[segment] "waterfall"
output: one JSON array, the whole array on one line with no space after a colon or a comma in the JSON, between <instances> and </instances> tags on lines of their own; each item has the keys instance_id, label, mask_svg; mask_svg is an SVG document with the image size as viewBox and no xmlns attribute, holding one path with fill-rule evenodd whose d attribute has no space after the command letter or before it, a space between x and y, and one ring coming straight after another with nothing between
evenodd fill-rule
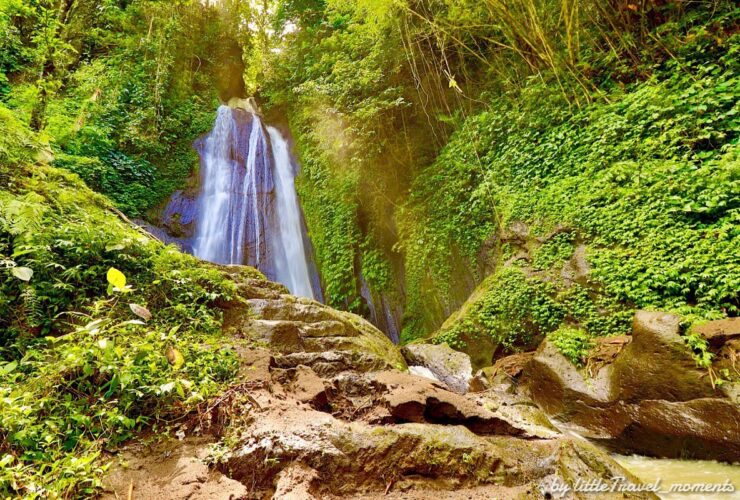
<instances>
[{"instance_id":1,"label":"waterfall","mask_svg":"<svg viewBox=\"0 0 740 500\"><path fill-rule=\"evenodd\" d=\"M232 158L232 148L236 132L236 124L232 117L230 108L221 105L218 111L214 128L206 138L201 149L202 189L198 201L198 213L193 245L193 253L202 259L223 264L241 263L243 259L243 247L239 244L242 228L246 221L242 196L232 196L232 186L236 186L240 168Z\"/></svg>"},{"instance_id":2,"label":"waterfall","mask_svg":"<svg viewBox=\"0 0 740 500\"><path fill-rule=\"evenodd\" d=\"M278 237L273 240L276 248L274 252L281 260L276 267L278 281L286 285L294 294L309 297L313 297L309 267L304 246L301 213L294 182L295 175L287 142L277 129L273 127L267 127L271 142L275 168L276 213L279 226Z\"/></svg>"},{"instance_id":3,"label":"waterfall","mask_svg":"<svg viewBox=\"0 0 740 500\"><path fill-rule=\"evenodd\" d=\"M218 110L213 130L195 145L201 156L201 187L197 202L197 211L192 249L194 254L202 259L222 264L247 264L256 267L270 279L284 283L292 294L321 300L321 292L316 268L312 261L301 210L294 184L295 170L287 142L277 129L267 126L267 136L259 115L222 105Z\"/></svg>"}]
</instances>

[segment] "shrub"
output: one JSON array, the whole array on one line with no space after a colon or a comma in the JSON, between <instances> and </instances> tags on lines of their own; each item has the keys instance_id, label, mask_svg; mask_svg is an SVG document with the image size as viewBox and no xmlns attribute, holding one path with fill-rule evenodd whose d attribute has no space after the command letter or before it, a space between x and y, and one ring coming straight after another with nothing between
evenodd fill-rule
<instances>
[{"instance_id":1,"label":"shrub","mask_svg":"<svg viewBox=\"0 0 740 500\"><path fill-rule=\"evenodd\" d=\"M567 326L563 326L547 335L548 339L556 346L558 350L574 364L580 367L584 366L587 354L589 350L593 345L591 336L584 330Z\"/></svg>"},{"instance_id":2,"label":"shrub","mask_svg":"<svg viewBox=\"0 0 740 500\"><path fill-rule=\"evenodd\" d=\"M196 404L219 392L235 374L239 364L234 350L223 345L220 330L222 315L216 303L235 299L235 285L218 270L138 233L110 212L110 202L86 189L77 176L64 170L38 166L27 172L22 165L14 178L16 192L0 191L0 332L0 437L4 445L0 450L0 495L34 498L91 496L97 492L104 469L97 457L105 450L112 450L147 427L167 432L168 423L187 414Z\"/></svg>"}]
</instances>

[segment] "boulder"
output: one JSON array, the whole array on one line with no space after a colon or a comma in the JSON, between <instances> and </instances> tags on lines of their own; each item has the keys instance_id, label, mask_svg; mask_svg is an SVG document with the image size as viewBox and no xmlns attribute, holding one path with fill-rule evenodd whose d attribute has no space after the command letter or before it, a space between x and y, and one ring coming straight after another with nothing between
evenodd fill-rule
<instances>
[{"instance_id":1,"label":"boulder","mask_svg":"<svg viewBox=\"0 0 740 500\"><path fill-rule=\"evenodd\" d=\"M449 390L447 384L410 374L399 350L379 330L355 315L339 312L307 299L294 298L250 268L224 267L224 271L235 283L236 295L219 305L224 313L224 329L241 362L238 381L217 397L204 403L178 426L178 450L146 450L134 468L112 468L108 498L126 496L132 483L136 498L365 498L469 498L474 490L476 498L553 498L553 485L572 485L578 480L613 480L619 477L633 478L602 451L558 432L534 403L517 396L489 391L463 394ZM445 369L447 378L463 373L466 383L470 376L470 361L453 355L465 369ZM188 447L189 434L209 433L213 436ZM633 498L653 498L639 493ZM211 448L213 437L221 440Z\"/></svg>"},{"instance_id":2,"label":"boulder","mask_svg":"<svg viewBox=\"0 0 740 500\"><path fill-rule=\"evenodd\" d=\"M282 363L294 367L300 364L312 367L316 363L328 362L338 369L343 361L356 360L368 369L378 369L395 368L405 370L407 366L398 348L381 332L366 320L354 314L335 310L307 298L299 298L289 295L282 285L274 285L262 277L246 272L242 273L231 266L229 271L237 286L238 297L224 306L224 328L226 332L267 346L277 355L282 355ZM329 359L322 359L323 354L329 354Z\"/></svg>"},{"instance_id":3,"label":"boulder","mask_svg":"<svg viewBox=\"0 0 740 500\"><path fill-rule=\"evenodd\" d=\"M613 366L606 366L599 371L594 378L590 378L586 372L579 369L560 353L553 343L546 339L541 344L527 367L524 375L526 384L533 399L539 405L549 414L560 420L570 420L583 411L584 407L601 407L617 401L617 396L612 386L613 374Z\"/></svg>"},{"instance_id":4,"label":"boulder","mask_svg":"<svg viewBox=\"0 0 740 500\"><path fill-rule=\"evenodd\" d=\"M600 368L613 362L616 358L626 347L632 340L632 335L619 335L596 338L593 345L588 354L586 363L586 367L589 374L597 373Z\"/></svg>"},{"instance_id":5,"label":"boulder","mask_svg":"<svg viewBox=\"0 0 740 500\"><path fill-rule=\"evenodd\" d=\"M323 377L330 377L348 371L369 372L395 368L387 360L377 356L359 351L341 351L331 350L326 352L298 352L282 355L275 355L273 359L274 365L279 368L293 368L300 365L311 367L317 374Z\"/></svg>"},{"instance_id":6,"label":"boulder","mask_svg":"<svg viewBox=\"0 0 740 500\"><path fill-rule=\"evenodd\" d=\"M710 381L705 370L697 368L696 363L680 333L680 319L677 315L660 312L637 311L633 323L632 341L616 359L613 364L613 390L617 392L620 400L630 402L648 399L660 399L670 401L686 401L690 399L712 397L717 394Z\"/></svg>"},{"instance_id":7,"label":"boulder","mask_svg":"<svg viewBox=\"0 0 740 500\"><path fill-rule=\"evenodd\" d=\"M492 385L489 379L485 373L483 369L479 369L475 374L471 380L469 386L469 392L482 392L491 389Z\"/></svg>"},{"instance_id":8,"label":"boulder","mask_svg":"<svg viewBox=\"0 0 740 500\"><path fill-rule=\"evenodd\" d=\"M311 493L312 485L318 479L318 473L314 470L300 462L294 462L286 467L277 475L275 488L275 492L272 498L283 500L314 500L320 498Z\"/></svg>"},{"instance_id":9,"label":"boulder","mask_svg":"<svg viewBox=\"0 0 740 500\"><path fill-rule=\"evenodd\" d=\"M587 258L587 247L583 243L576 246L573 254L563 266L561 272L561 277L566 284L580 283L585 284L590 273L590 267Z\"/></svg>"},{"instance_id":10,"label":"boulder","mask_svg":"<svg viewBox=\"0 0 740 500\"><path fill-rule=\"evenodd\" d=\"M530 363L536 352L524 352L503 357L498 359L493 366L485 367L477 372L473 380L480 380L483 387L491 387L504 391L515 392L525 368Z\"/></svg>"},{"instance_id":11,"label":"boulder","mask_svg":"<svg viewBox=\"0 0 740 500\"><path fill-rule=\"evenodd\" d=\"M518 379L524 370L524 369L534 356L535 352L524 352L510 355L499 359L496 362L488 373L493 378L500 374L512 379Z\"/></svg>"},{"instance_id":12,"label":"boulder","mask_svg":"<svg viewBox=\"0 0 740 500\"><path fill-rule=\"evenodd\" d=\"M470 357L466 354L452 349L446 344L437 345L431 344L410 344L402 348L402 353L409 366L420 366L426 368L449 389L462 394L468 391L470 381L473 375Z\"/></svg>"},{"instance_id":13,"label":"boulder","mask_svg":"<svg viewBox=\"0 0 740 500\"><path fill-rule=\"evenodd\" d=\"M370 376L372 381L371 386L381 394L380 403L389 410L390 415L396 422L439 423L450 425L463 425L479 435L510 435L528 437L550 438L558 434L543 416L545 423L536 421L516 411L514 407L508 408L492 395L474 398L458 394L447 390L440 384L436 384L430 380L398 372L382 372Z\"/></svg>"},{"instance_id":14,"label":"boulder","mask_svg":"<svg viewBox=\"0 0 740 500\"><path fill-rule=\"evenodd\" d=\"M525 440L510 436L479 436L464 426L415 423L375 426L360 422L345 422L325 413L299 407L287 401L265 405L261 415L256 415L242 434L241 440L225 457L220 467L236 479L251 486L253 492L276 490L282 493L301 492L308 498L355 498L364 493L376 498L394 491L421 494L421 499L467 488L478 488L482 498L521 496L521 487L526 487L525 498L552 498L549 488L556 483L571 485L577 480L600 479L607 482L618 477L626 477L628 482L638 482L604 453L584 442L565 439ZM633 498L655 498L647 493Z\"/></svg>"},{"instance_id":15,"label":"boulder","mask_svg":"<svg viewBox=\"0 0 740 500\"><path fill-rule=\"evenodd\" d=\"M586 436L599 440L620 451L666 457L690 457L733 461L740 460L740 406L721 391L713 387L705 370L699 370L679 332L679 317L667 313L639 311L634 318L632 341L615 337L613 342L606 341L587 369L578 369L547 340L542 343L525 370L524 377L532 399L557 420L577 425Z\"/></svg>"},{"instance_id":16,"label":"boulder","mask_svg":"<svg viewBox=\"0 0 740 500\"><path fill-rule=\"evenodd\" d=\"M433 372L424 366L413 365L409 367L409 373L416 376L422 377L441 383L441 382Z\"/></svg>"},{"instance_id":17,"label":"boulder","mask_svg":"<svg viewBox=\"0 0 740 500\"><path fill-rule=\"evenodd\" d=\"M240 365L238 377L241 383L248 383L260 387L265 387L270 384L271 378L270 367L272 360L272 355L269 350L262 348L249 348L237 345L236 350L240 361Z\"/></svg>"},{"instance_id":18,"label":"boulder","mask_svg":"<svg viewBox=\"0 0 740 500\"><path fill-rule=\"evenodd\" d=\"M727 342L733 340L740 340L740 317L735 317L712 321L693 326L690 332L696 333L702 336L709 342L710 346L713 350L718 350Z\"/></svg>"},{"instance_id":19,"label":"boulder","mask_svg":"<svg viewBox=\"0 0 740 500\"><path fill-rule=\"evenodd\" d=\"M681 402L671 402L663 400L654 400L644 401L637 405L626 406L624 411L628 412L630 417L623 428L612 430L614 437L608 441L620 449L633 453L686 458L709 458L722 461L735 462L740 460L740 407L734 402L727 399L713 398L704 398Z\"/></svg>"},{"instance_id":20,"label":"boulder","mask_svg":"<svg viewBox=\"0 0 740 500\"><path fill-rule=\"evenodd\" d=\"M290 385L290 390L298 401L309 404L319 409L326 407L327 403L327 397L323 379L318 376L310 367L300 365L290 371L290 378L292 379Z\"/></svg>"}]
</instances>

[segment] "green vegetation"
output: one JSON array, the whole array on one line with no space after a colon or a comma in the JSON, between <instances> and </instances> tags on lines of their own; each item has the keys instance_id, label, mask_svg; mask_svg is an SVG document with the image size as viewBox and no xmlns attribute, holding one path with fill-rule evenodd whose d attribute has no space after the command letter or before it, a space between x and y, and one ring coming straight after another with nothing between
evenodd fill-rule
<instances>
[{"instance_id":1,"label":"green vegetation","mask_svg":"<svg viewBox=\"0 0 740 500\"><path fill-rule=\"evenodd\" d=\"M462 1L302 2L284 4L275 16L278 27L289 21L300 28L271 42L279 49L260 62L265 78L260 88L269 105L290 116L304 170L301 193L331 304L355 308L359 299L357 277L362 271L368 240L386 263L405 298L404 339L430 336L484 278L490 292L469 308L459 324L444 330L436 339L464 348L466 335L486 335L510 348L527 346L532 339L573 321L590 335L625 333L634 308L658 308L679 312L690 320L738 314L737 251L738 184L737 171L738 9L729 2L615 4L556 0L475 3ZM583 246L588 273L574 287L561 276L577 244ZM554 304L546 312L529 310L530 289L542 289L542 302ZM509 241L511 225L526 223L525 241Z\"/></svg>"},{"instance_id":2,"label":"green vegetation","mask_svg":"<svg viewBox=\"0 0 740 500\"><path fill-rule=\"evenodd\" d=\"M586 331L565 326L563 326L548 336L549 340L557 347L559 351L569 359L574 364L580 367L584 365L586 355L592 346L591 338Z\"/></svg>"},{"instance_id":3,"label":"green vegetation","mask_svg":"<svg viewBox=\"0 0 740 500\"><path fill-rule=\"evenodd\" d=\"M573 228L546 241L537 251L532 262L535 269L559 268L572 252L573 230L587 245L587 256L592 268L589 279L599 292L629 308L661 308L692 316L709 317L738 312L737 251L738 183L738 107L733 96L740 84L736 50L719 51L716 61L704 61L694 74L667 64L670 71L613 96L611 103L598 103L563 119L560 110L530 97L528 103L539 112L507 107L504 99L497 112L477 115L453 139L427 174L417 177L419 201L411 203L416 216L427 224L412 223L408 240L424 244L410 246L407 255L407 273L421 282L431 269L435 283L450 283L445 273L451 273L442 249L458 243L471 262L494 227L496 216L505 226L510 221L526 221L534 233L545 234L557 226ZM479 171L475 181L449 193L436 190L440 176L449 187L470 176L468 163L458 164L460 157L480 157ZM409 296L409 309L423 311L424 291L421 287L418 298ZM483 212L478 201L492 193L491 202ZM453 223L445 214L451 210L461 214Z\"/></svg>"},{"instance_id":4,"label":"green vegetation","mask_svg":"<svg viewBox=\"0 0 740 500\"><path fill-rule=\"evenodd\" d=\"M217 393L235 373L238 364L234 352L221 344L221 313L215 303L234 299L234 284L219 271L148 238L119 219L110 200L129 216L140 216L183 184L198 163L191 141L210 128L218 97L241 92L241 49L249 45L234 11L249 14L243 6L212 7L199 2L0 0L0 233L0 493L3 497L68 498L93 495L99 489L105 462L100 457L145 429L163 431L193 410L194 405ZM80 179L107 197L91 193Z\"/></svg>"},{"instance_id":5,"label":"green vegetation","mask_svg":"<svg viewBox=\"0 0 740 500\"><path fill-rule=\"evenodd\" d=\"M110 202L90 192L74 174L45 166L28 164L20 158L24 150L12 149L18 156L4 154L2 163L9 188L0 192L0 438L0 490L3 496L38 498L88 496L98 489L103 468L97 459L103 450L112 450L145 428L163 429L217 391L235 374L238 364L233 350L221 347L220 333L221 315L215 303L235 298L234 284L219 271L199 264L194 259L144 236L112 214ZM11 118L12 131L2 139L7 144L39 149L33 134ZM4 167L10 159L13 164L12 175Z\"/></svg>"},{"instance_id":6,"label":"green vegetation","mask_svg":"<svg viewBox=\"0 0 740 500\"><path fill-rule=\"evenodd\" d=\"M2 61L3 99L16 118L41 131L54 155L54 164L78 174L90 187L109 196L126 214L140 217L186 181L197 165L191 141L209 128L216 99L255 91L270 115L289 120L303 172L297 183L329 304L363 313L362 284L404 303L404 339L430 336L488 275L507 277L493 287L513 295L540 279L546 282L549 300L567 309L570 284L560 278L579 244L589 271L579 282L579 304L589 315L568 310L541 323L520 312L533 327L499 333L512 319L485 300L468 320L493 340L515 348L578 316L578 325L594 336L623 331L630 311L640 307L676 310L690 319L738 313L736 260L732 248L737 245L737 137L738 9L728 1L607 6L597 1L521 0L510 2L364 1L308 0L247 5L230 1L214 7L195 2L106 2L97 10L86 2L5 0L2 11L6 51ZM525 241L507 240L513 224L525 224ZM519 284L512 284L510 265L523 268ZM460 346L465 343L447 331L444 338Z\"/></svg>"},{"instance_id":7,"label":"green vegetation","mask_svg":"<svg viewBox=\"0 0 740 500\"><path fill-rule=\"evenodd\" d=\"M465 347L457 340L467 336L486 335L491 336L494 342L510 348L515 344L529 344L541 333L555 330L566 314L564 308L550 297L554 294L553 285L538 280L528 279L519 269L507 269L490 278L491 286L480 300L476 301L468 312L466 318L434 340L446 342L455 347Z\"/></svg>"},{"instance_id":8,"label":"green vegetation","mask_svg":"<svg viewBox=\"0 0 740 500\"><path fill-rule=\"evenodd\" d=\"M219 93L225 95L240 81L242 38L237 18L197 2L32 0L1 0L0 5L0 33L3 39L0 60L0 99L31 128L46 133L57 156L56 165L76 172L93 188L109 196L129 215L141 215L181 186L197 165L197 157L192 147L193 140L210 128Z\"/></svg>"}]
</instances>

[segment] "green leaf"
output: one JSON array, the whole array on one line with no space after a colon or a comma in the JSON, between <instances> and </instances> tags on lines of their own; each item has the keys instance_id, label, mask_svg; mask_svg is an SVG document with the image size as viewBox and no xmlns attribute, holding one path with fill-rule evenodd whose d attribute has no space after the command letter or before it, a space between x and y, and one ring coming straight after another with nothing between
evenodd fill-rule
<instances>
[{"instance_id":1,"label":"green leaf","mask_svg":"<svg viewBox=\"0 0 740 500\"><path fill-rule=\"evenodd\" d=\"M108 385L108 390L105 394L104 396L105 398L109 398L115 393L119 386L120 380L119 381L119 376L117 374L113 376Z\"/></svg>"},{"instance_id":2,"label":"green leaf","mask_svg":"<svg viewBox=\"0 0 740 500\"><path fill-rule=\"evenodd\" d=\"M107 282L115 288L113 289L124 290L126 286L126 278L124 274L120 271L115 268L111 267L107 273Z\"/></svg>"},{"instance_id":3,"label":"green leaf","mask_svg":"<svg viewBox=\"0 0 740 500\"><path fill-rule=\"evenodd\" d=\"M19 279L26 282L30 281L33 275L33 270L27 267L14 267L11 271L14 276Z\"/></svg>"},{"instance_id":4,"label":"green leaf","mask_svg":"<svg viewBox=\"0 0 740 500\"><path fill-rule=\"evenodd\" d=\"M0 371L4 374L8 374L15 370L16 369L18 365L17 361L13 361L9 363L8 363L1 367L0 366Z\"/></svg>"}]
</instances>

